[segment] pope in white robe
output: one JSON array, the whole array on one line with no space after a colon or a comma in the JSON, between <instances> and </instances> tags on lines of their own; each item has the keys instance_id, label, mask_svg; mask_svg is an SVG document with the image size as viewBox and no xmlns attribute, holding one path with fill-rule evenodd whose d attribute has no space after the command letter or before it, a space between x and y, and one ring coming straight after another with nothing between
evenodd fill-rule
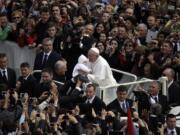
<instances>
[{"instance_id":1,"label":"pope in white robe","mask_svg":"<svg viewBox=\"0 0 180 135\"><path fill-rule=\"evenodd\" d=\"M96 48L91 48L88 53L88 57L89 61L87 64L87 66L91 69L92 73L90 74L88 74L88 78L91 82L99 84L100 87L103 87L112 85L116 84L116 81L113 76L112 71L108 63L103 57L99 55L99 50ZM116 98L116 90L115 88L111 89L107 89L103 90L103 100L107 103L111 101Z\"/></svg>"}]
</instances>

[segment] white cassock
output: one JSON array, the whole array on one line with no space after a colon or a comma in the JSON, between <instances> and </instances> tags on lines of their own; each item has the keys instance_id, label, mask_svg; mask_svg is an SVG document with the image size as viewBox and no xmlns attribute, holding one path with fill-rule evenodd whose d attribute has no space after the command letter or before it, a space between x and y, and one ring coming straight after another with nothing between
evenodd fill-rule
<instances>
[{"instance_id":1,"label":"white cassock","mask_svg":"<svg viewBox=\"0 0 180 135\"><path fill-rule=\"evenodd\" d=\"M105 59L101 56L99 56L97 60L93 63L92 62L88 62L87 65L92 71L92 74L88 74L88 78L91 82L99 84L100 87L103 87L116 84L116 81L113 76L112 71L109 65ZM116 88L115 88L108 89L104 90L103 99L105 103L108 103L116 98Z\"/></svg>"}]
</instances>

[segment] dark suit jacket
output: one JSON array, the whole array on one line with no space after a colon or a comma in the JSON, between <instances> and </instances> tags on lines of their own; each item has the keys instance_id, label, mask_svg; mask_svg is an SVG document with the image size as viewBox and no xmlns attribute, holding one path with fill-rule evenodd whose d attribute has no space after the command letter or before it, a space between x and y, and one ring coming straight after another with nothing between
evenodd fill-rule
<instances>
[{"instance_id":1,"label":"dark suit jacket","mask_svg":"<svg viewBox=\"0 0 180 135\"><path fill-rule=\"evenodd\" d=\"M57 52L58 53L62 54L62 51L64 51L64 46L61 46L62 38L58 36L57 35L54 39L53 44L53 50Z\"/></svg>"},{"instance_id":2,"label":"dark suit jacket","mask_svg":"<svg viewBox=\"0 0 180 135\"><path fill-rule=\"evenodd\" d=\"M5 88L0 88L0 90L6 90L8 88L15 88L16 86L16 74L14 70L10 68L7 68L8 80L7 82L4 82L1 72L0 75L0 85L3 85L0 87L4 87Z\"/></svg>"},{"instance_id":3,"label":"dark suit jacket","mask_svg":"<svg viewBox=\"0 0 180 135\"><path fill-rule=\"evenodd\" d=\"M159 103L162 107L162 113L164 114L168 111L169 107L168 109L168 104L167 97L163 95L158 95L159 101L158 100Z\"/></svg>"},{"instance_id":4,"label":"dark suit jacket","mask_svg":"<svg viewBox=\"0 0 180 135\"><path fill-rule=\"evenodd\" d=\"M27 79L28 80L24 80L22 76L20 76L18 80L21 82L21 86L19 90L19 93L23 93L27 92L30 97L32 97L36 96L35 92L36 94L37 82L34 76L33 75L29 75Z\"/></svg>"},{"instance_id":5,"label":"dark suit jacket","mask_svg":"<svg viewBox=\"0 0 180 135\"><path fill-rule=\"evenodd\" d=\"M90 108L94 108L96 114L100 114L100 113L104 107L105 108L106 108L106 104L97 96L95 96L95 97L92 102L91 104L90 102L89 106ZM89 105L87 103L85 103L87 99L87 97L84 97L79 100L80 102L81 103L86 104ZM81 111L81 108L80 109Z\"/></svg>"},{"instance_id":6,"label":"dark suit jacket","mask_svg":"<svg viewBox=\"0 0 180 135\"><path fill-rule=\"evenodd\" d=\"M120 116L127 116L127 112L124 112L120 105L119 101L116 99L112 101L107 107L108 110L110 110L118 112L122 115ZM133 101L129 99L126 99L126 107L130 106L129 107L131 108L133 104Z\"/></svg>"},{"instance_id":7,"label":"dark suit jacket","mask_svg":"<svg viewBox=\"0 0 180 135\"><path fill-rule=\"evenodd\" d=\"M52 51L49 56L45 66L43 64L43 56L44 52L41 52L37 54L35 59L34 66L34 70L42 70L44 68L52 68L53 69L56 62L57 61L61 59L61 58L60 54L56 53L57 52Z\"/></svg>"},{"instance_id":8,"label":"dark suit jacket","mask_svg":"<svg viewBox=\"0 0 180 135\"><path fill-rule=\"evenodd\" d=\"M180 86L175 82L173 82L168 89L169 103L169 105L174 104L180 105L180 97L179 99L180 91Z\"/></svg>"},{"instance_id":9,"label":"dark suit jacket","mask_svg":"<svg viewBox=\"0 0 180 135\"><path fill-rule=\"evenodd\" d=\"M178 127L176 127L176 129L177 135L180 135L180 128ZM164 135L167 135L167 128L165 128L164 131Z\"/></svg>"},{"instance_id":10,"label":"dark suit jacket","mask_svg":"<svg viewBox=\"0 0 180 135\"><path fill-rule=\"evenodd\" d=\"M61 59L61 55L56 52L52 51L49 56L47 61L45 65L43 65L43 58L44 52L41 52L37 54L35 59L34 66L34 70L42 70L44 68L51 68L53 71L55 63L59 60ZM40 73L35 73L34 75L37 80L40 81L41 75L40 77Z\"/></svg>"}]
</instances>

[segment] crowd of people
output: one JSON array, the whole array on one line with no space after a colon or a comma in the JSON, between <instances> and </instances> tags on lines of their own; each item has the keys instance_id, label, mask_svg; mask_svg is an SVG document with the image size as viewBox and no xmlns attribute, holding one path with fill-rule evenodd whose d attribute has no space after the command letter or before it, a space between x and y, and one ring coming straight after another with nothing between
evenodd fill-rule
<instances>
[{"instance_id":1,"label":"crowd of people","mask_svg":"<svg viewBox=\"0 0 180 135\"><path fill-rule=\"evenodd\" d=\"M36 50L36 55L33 66L26 61L22 61L19 67L21 74L19 77L12 67L8 67L8 59L7 52L0 52L0 135L72 135L112 135L129 134L127 115L131 111L134 127L133 129L136 134L143 135L180 135L180 130L176 125L176 115L169 113L171 106L180 106L180 82L179 78L180 72L180 0L74 0L0 0L0 46L4 46L3 41L8 41L15 42L21 48L26 47ZM134 74L140 78L145 77L156 81L151 82L148 89L134 91L135 100L128 99L128 91L127 87L121 86L103 91L107 98L103 100L96 95L98 86L108 86L115 85L121 80L122 76L110 70L113 68ZM162 95L162 91L161 86L157 80L161 76L167 77L167 96Z\"/></svg>"}]
</instances>

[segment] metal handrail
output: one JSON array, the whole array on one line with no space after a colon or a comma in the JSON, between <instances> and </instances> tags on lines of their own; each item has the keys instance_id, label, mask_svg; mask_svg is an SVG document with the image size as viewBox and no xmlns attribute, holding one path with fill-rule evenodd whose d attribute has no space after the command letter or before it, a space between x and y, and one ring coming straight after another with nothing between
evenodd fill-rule
<instances>
[{"instance_id":1,"label":"metal handrail","mask_svg":"<svg viewBox=\"0 0 180 135\"><path fill-rule=\"evenodd\" d=\"M134 86L136 84L146 83L156 81L154 80L146 78L142 78L141 80L132 82L122 83L118 83L116 84L103 87L100 87L99 85L100 90L99 88L100 92L100 96L103 100L104 99L103 92L105 90L116 88L123 85L123 86L125 85L129 85ZM166 78L162 77L160 77L157 81L160 81L162 84L162 93L163 95L167 95L167 83ZM132 89L129 89L128 92L128 97L131 98L132 98L133 94L132 93Z\"/></svg>"},{"instance_id":2,"label":"metal handrail","mask_svg":"<svg viewBox=\"0 0 180 135\"><path fill-rule=\"evenodd\" d=\"M133 82L134 81L137 81L137 76L128 72L123 71L112 68L111 69L112 71L126 75L134 78Z\"/></svg>"},{"instance_id":3,"label":"metal handrail","mask_svg":"<svg viewBox=\"0 0 180 135\"><path fill-rule=\"evenodd\" d=\"M62 85L64 85L64 83L56 80L52 80L56 83ZM34 69L33 74L36 73L41 73L43 71L41 70L35 70Z\"/></svg>"},{"instance_id":4,"label":"metal handrail","mask_svg":"<svg viewBox=\"0 0 180 135\"><path fill-rule=\"evenodd\" d=\"M43 71L41 70L33 70L33 74L36 73L41 73Z\"/></svg>"},{"instance_id":5,"label":"metal handrail","mask_svg":"<svg viewBox=\"0 0 180 135\"><path fill-rule=\"evenodd\" d=\"M124 85L129 85L142 83L151 82L155 80L148 79L146 80L137 81L125 83L118 83L113 85L109 85L104 87L100 87L100 89L107 89L115 87L118 87Z\"/></svg>"},{"instance_id":6,"label":"metal handrail","mask_svg":"<svg viewBox=\"0 0 180 135\"><path fill-rule=\"evenodd\" d=\"M56 80L52 80L56 83L62 85L64 85L64 83Z\"/></svg>"}]
</instances>

